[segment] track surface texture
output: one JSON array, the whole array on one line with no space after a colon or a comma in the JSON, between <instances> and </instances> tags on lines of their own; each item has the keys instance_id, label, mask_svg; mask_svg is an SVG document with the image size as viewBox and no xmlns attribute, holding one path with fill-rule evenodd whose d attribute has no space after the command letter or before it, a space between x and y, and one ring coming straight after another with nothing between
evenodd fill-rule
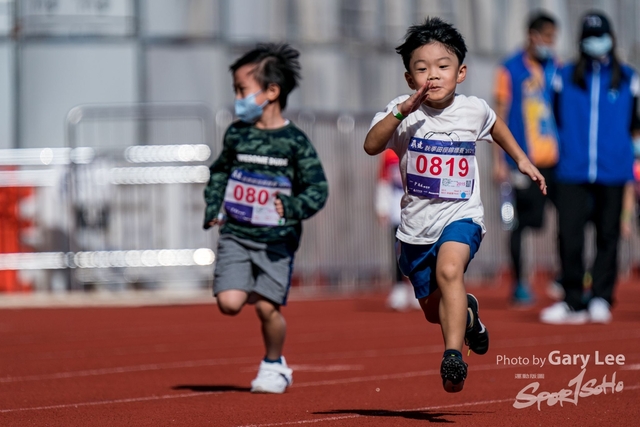
<instances>
[{"instance_id":1,"label":"track surface texture","mask_svg":"<svg viewBox=\"0 0 640 427\"><path fill-rule=\"evenodd\" d=\"M210 304L151 307L8 309L0 311L0 426L358 426L406 426L445 423L466 426L640 426L640 282L626 280L618 285L613 323L606 325L556 326L539 324L538 311L550 303L541 284L535 288L539 302L531 309L513 309L507 305L507 286L483 286L469 289L479 298L481 318L490 331L491 347L486 356L464 355L470 371L463 391L455 394L444 393L438 371L443 348L439 326L427 323L419 311L398 313L386 310L383 293L338 298L294 299L282 310L289 324L285 355L294 372L294 385L283 395L253 395L248 390L264 352L257 319L250 305L237 317L221 316L212 300ZM531 406L514 408L519 392L532 396L517 401ZM577 398L573 390L581 385Z\"/></svg>"}]
</instances>

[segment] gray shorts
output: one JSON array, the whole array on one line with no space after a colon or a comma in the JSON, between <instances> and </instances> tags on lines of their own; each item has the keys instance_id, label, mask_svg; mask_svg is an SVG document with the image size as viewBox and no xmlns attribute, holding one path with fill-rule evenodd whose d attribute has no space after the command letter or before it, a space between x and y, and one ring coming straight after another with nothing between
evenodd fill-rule
<instances>
[{"instance_id":1,"label":"gray shorts","mask_svg":"<svg viewBox=\"0 0 640 427\"><path fill-rule=\"evenodd\" d=\"M286 243L267 244L239 238L231 234L226 233L220 235L217 251L213 288L215 296L225 290L241 290L249 293L249 303L255 302L255 293L279 305L286 305L287 297L291 282L291 276L293 268L293 255L287 248Z\"/></svg>"}]
</instances>

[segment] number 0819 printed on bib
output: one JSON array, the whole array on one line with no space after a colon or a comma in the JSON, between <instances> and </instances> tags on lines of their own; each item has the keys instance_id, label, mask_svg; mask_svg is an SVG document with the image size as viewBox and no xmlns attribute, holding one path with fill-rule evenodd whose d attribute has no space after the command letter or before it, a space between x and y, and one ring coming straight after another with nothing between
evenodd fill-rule
<instances>
[{"instance_id":1,"label":"number 0819 printed on bib","mask_svg":"<svg viewBox=\"0 0 640 427\"><path fill-rule=\"evenodd\" d=\"M475 158L475 142L462 141L445 141L424 139L413 137L410 142L408 149L407 170L407 185L409 194L422 197L452 200L464 200L469 199L473 191L476 165Z\"/></svg>"}]
</instances>

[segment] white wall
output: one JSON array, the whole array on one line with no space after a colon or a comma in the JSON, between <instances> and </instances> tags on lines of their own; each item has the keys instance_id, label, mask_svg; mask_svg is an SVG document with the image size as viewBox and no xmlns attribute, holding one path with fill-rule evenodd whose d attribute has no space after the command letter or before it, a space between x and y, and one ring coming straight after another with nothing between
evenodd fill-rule
<instances>
[{"instance_id":1,"label":"white wall","mask_svg":"<svg viewBox=\"0 0 640 427\"><path fill-rule=\"evenodd\" d=\"M221 29L219 16L222 0L142 0L142 28L145 35L160 37L169 37L173 36L182 37L186 36L195 37L206 37L216 35Z\"/></svg>"},{"instance_id":2,"label":"white wall","mask_svg":"<svg viewBox=\"0 0 640 427\"><path fill-rule=\"evenodd\" d=\"M151 46L147 53L147 61L148 77L146 82L148 101L155 102L201 101L215 109L228 106L233 103L234 96L232 88L232 79L228 69L232 59L225 48L221 45L197 44L185 46Z\"/></svg>"},{"instance_id":3,"label":"white wall","mask_svg":"<svg viewBox=\"0 0 640 427\"><path fill-rule=\"evenodd\" d=\"M100 44L77 44L29 43L23 47L22 58L22 70L20 90L22 147L61 147L65 145L64 123L68 111L76 105L88 103L129 103L137 101L136 50L134 43Z\"/></svg>"}]
</instances>

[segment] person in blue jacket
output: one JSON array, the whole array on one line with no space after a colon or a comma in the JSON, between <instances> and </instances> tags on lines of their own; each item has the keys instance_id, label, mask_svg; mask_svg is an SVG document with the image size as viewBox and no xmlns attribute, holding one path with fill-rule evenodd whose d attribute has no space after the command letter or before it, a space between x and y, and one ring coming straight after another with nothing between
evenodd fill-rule
<instances>
[{"instance_id":1,"label":"person in blue jacket","mask_svg":"<svg viewBox=\"0 0 640 427\"><path fill-rule=\"evenodd\" d=\"M543 11L533 11L528 20L526 46L512 54L498 67L494 91L495 111L507 124L519 145L545 178L548 188L548 198L518 172L517 165L498 146L494 147L493 176L502 188L513 188L513 198L509 200L515 209L515 217L510 225L509 248L513 281L510 301L517 306L525 306L534 303L534 296L524 266L523 238L527 229L541 229L545 223L545 210L548 200L555 205L555 168L558 159L557 134L550 97L551 91L551 81L558 67L553 48L558 30L555 18Z\"/></svg>"},{"instance_id":2,"label":"person in blue jacket","mask_svg":"<svg viewBox=\"0 0 640 427\"><path fill-rule=\"evenodd\" d=\"M614 287L617 276L617 249L619 240L623 200L626 184L633 180L633 152L632 135L640 130L640 123L636 111L640 80L632 68L622 63L615 52L615 37L609 21L601 12L590 11L582 19L582 29L579 45L579 59L559 69L553 81L553 105L559 137L559 158L556 170L559 225L560 255L563 274L564 300L542 310L540 320L545 323L558 324L606 323L610 322ZM591 267L592 295L588 301L583 299L585 225L589 221L594 222L596 233L596 257Z\"/></svg>"}]
</instances>

